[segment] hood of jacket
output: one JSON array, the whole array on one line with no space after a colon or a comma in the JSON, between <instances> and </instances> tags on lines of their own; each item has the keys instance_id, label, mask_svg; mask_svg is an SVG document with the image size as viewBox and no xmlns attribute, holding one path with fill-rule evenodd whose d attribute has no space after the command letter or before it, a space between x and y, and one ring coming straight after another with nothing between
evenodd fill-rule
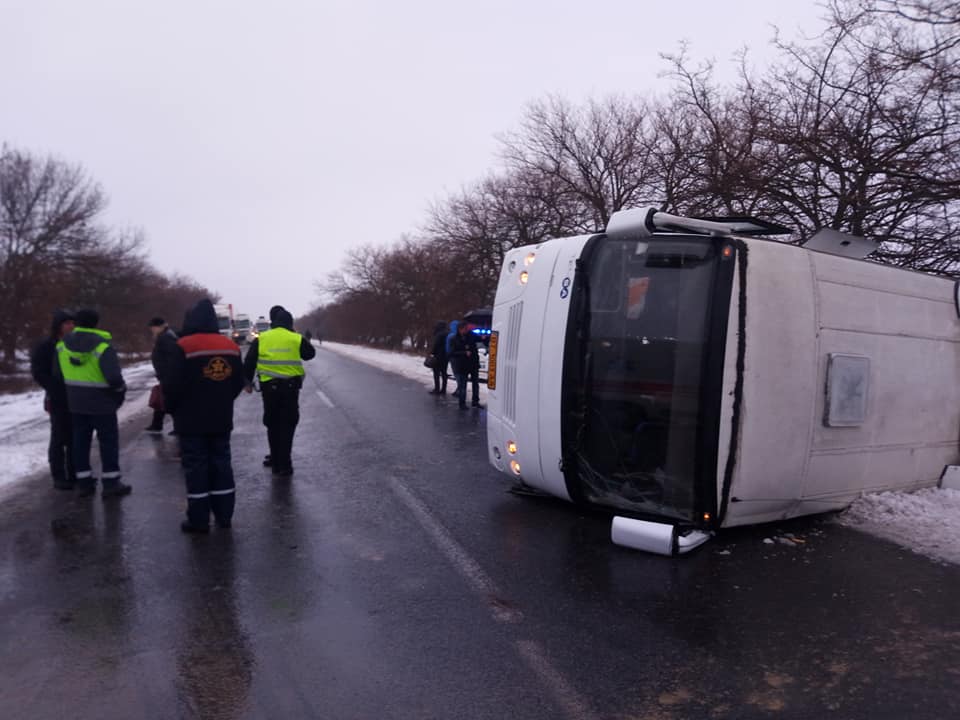
<instances>
[{"instance_id":1,"label":"hood of jacket","mask_svg":"<svg viewBox=\"0 0 960 720\"><path fill-rule=\"evenodd\" d=\"M182 335L188 335L198 333L219 333L219 328L216 313L212 302L208 299L203 299L196 303L185 315Z\"/></svg>"},{"instance_id":2,"label":"hood of jacket","mask_svg":"<svg viewBox=\"0 0 960 720\"><path fill-rule=\"evenodd\" d=\"M96 332L89 328L84 328L78 327L63 338L63 342L68 349L74 352L91 352L99 345L103 342L112 340L110 334L104 331L97 330Z\"/></svg>"},{"instance_id":3,"label":"hood of jacket","mask_svg":"<svg viewBox=\"0 0 960 720\"><path fill-rule=\"evenodd\" d=\"M271 325L275 328L279 327L284 328L290 331L293 331L293 317L290 312L283 308L277 308L271 311Z\"/></svg>"},{"instance_id":4,"label":"hood of jacket","mask_svg":"<svg viewBox=\"0 0 960 720\"><path fill-rule=\"evenodd\" d=\"M61 325L68 320L74 320L74 316L69 312L62 310L57 310L53 312L50 330L50 336L55 339L59 339Z\"/></svg>"},{"instance_id":5,"label":"hood of jacket","mask_svg":"<svg viewBox=\"0 0 960 720\"><path fill-rule=\"evenodd\" d=\"M452 352L452 340L456 337L459 326L461 324L460 321L452 321L450 324L450 331L447 335L445 341L445 349L448 355Z\"/></svg>"}]
</instances>

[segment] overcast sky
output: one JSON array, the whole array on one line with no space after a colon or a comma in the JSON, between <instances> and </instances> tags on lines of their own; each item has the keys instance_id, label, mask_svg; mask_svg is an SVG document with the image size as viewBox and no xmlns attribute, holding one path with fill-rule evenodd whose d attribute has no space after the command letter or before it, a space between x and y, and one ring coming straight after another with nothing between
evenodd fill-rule
<instances>
[{"instance_id":1,"label":"overcast sky","mask_svg":"<svg viewBox=\"0 0 960 720\"><path fill-rule=\"evenodd\" d=\"M259 315L278 302L299 315L317 302L313 283L338 267L347 247L365 243L387 244L422 225L429 203L486 174L496 164L496 134L515 128L527 102L555 92L575 100L610 94L663 92L661 52L673 51L686 39L696 57L712 57L730 77L734 52L747 45L756 64L771 59L772 24L791 36L820 30L822 10L813 0L675 0L527 0L458 2L454 0L272 0L0 0L0 142L82 163L110 196L108 222L144 228L152 260L161 270L187 273L221 294L241 312Z\"/></svg>"}]
</instances>

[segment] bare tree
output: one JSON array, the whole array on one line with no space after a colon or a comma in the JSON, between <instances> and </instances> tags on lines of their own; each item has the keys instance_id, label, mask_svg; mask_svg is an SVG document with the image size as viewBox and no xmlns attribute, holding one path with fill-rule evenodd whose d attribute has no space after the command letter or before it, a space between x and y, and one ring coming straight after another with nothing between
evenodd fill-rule
<instances>
[{"instance_id":1,"label":"bare tree","mask_svg":"<svg viewBox=\"0 0 960 720\"><path fill-rule=\"evenodd\" d=\"M658 188L648 161L649 129L646 106L638 100L614 98L577 107L562 99L554 97L530 106L519 130L502 137L502 155L508 169L538 181L542 187L551 188L554 197L582 209L577 226L569 229L575 232L589 232L605 226L613 212L628 206L645 203Z\"/></svg>"},{"instance_id":2,"label":"bare tree","mask_svg":"<svg viewBox=\"0 0 960 720\"><path fill-rule=\"evenodd\" d=\"M36 316L36 308L46 300L47 294L57 283L58 273L66 269L67 260L86 252L100 240L103 230L94 223L105 206L105 198L99 186L87 177L82 169L52 158L39 159L27 153L4 147L0 155L0 302L11 321L0 324L0 347L6 364L12 364L26 334L32 330L30 320Z\"/></svg>"}]
</instances>

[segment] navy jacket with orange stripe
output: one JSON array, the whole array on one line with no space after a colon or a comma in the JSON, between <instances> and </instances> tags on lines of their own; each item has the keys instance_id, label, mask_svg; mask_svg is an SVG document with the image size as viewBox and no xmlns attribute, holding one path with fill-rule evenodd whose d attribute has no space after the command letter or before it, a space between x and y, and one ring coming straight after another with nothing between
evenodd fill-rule
<instances>
[{"instance_id":1,"label":"navy jacket with orange stripe","mask_svg":"<svg viewBox=\"0 0 960 720\"><path fill-rule=\"evenodd\" d=\"M174 416L174 429L180 434L224 434L233 429L233 403L245 385L240 349L233 341L219 333L216 314L210 300L203 300L187 313L183 336L177 342L177 352L173 353L161 381L166 409Z\"/></svg>"}]
</instances>

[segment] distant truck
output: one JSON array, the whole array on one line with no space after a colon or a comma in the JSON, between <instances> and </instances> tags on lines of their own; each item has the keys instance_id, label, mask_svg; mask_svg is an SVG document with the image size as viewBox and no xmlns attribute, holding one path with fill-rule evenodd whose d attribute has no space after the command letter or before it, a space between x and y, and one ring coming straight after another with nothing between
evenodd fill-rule
<instances>
[{"instance_id":1,"label":"distant truck","mask_svg":"<svg viewBox=\"0 0 960 720\"><path fill-rule=\"evenodd\" d=\"M233 333L233 313L231 304L215 304L214 307L216 313L219 333L228 337L232 337Z\"/></svg>"},{"instance_id":2,"label":"distant truck","mask_svg":"<svg viewBox=\"0 0 960 720\"><path fill-rule=\"evenodd\" d=\"M270 322L263 316L259 316L255 323L253 325L250 331L250 339L251 341L257 338L259 334L269 329L270 329Z\"/></svg>"},{"instance_id":3,"label":"distant truck","mask_svg":"<svg viewBox=\"0 0 960 720\"><path fill-rule=\"evenodd\" d=\"M234 319L233 324L233 329L232 338L239 346L252 339L251 337L252 324L248 315L244 314L237 314Z\"/></svg>"}]
</instances>

